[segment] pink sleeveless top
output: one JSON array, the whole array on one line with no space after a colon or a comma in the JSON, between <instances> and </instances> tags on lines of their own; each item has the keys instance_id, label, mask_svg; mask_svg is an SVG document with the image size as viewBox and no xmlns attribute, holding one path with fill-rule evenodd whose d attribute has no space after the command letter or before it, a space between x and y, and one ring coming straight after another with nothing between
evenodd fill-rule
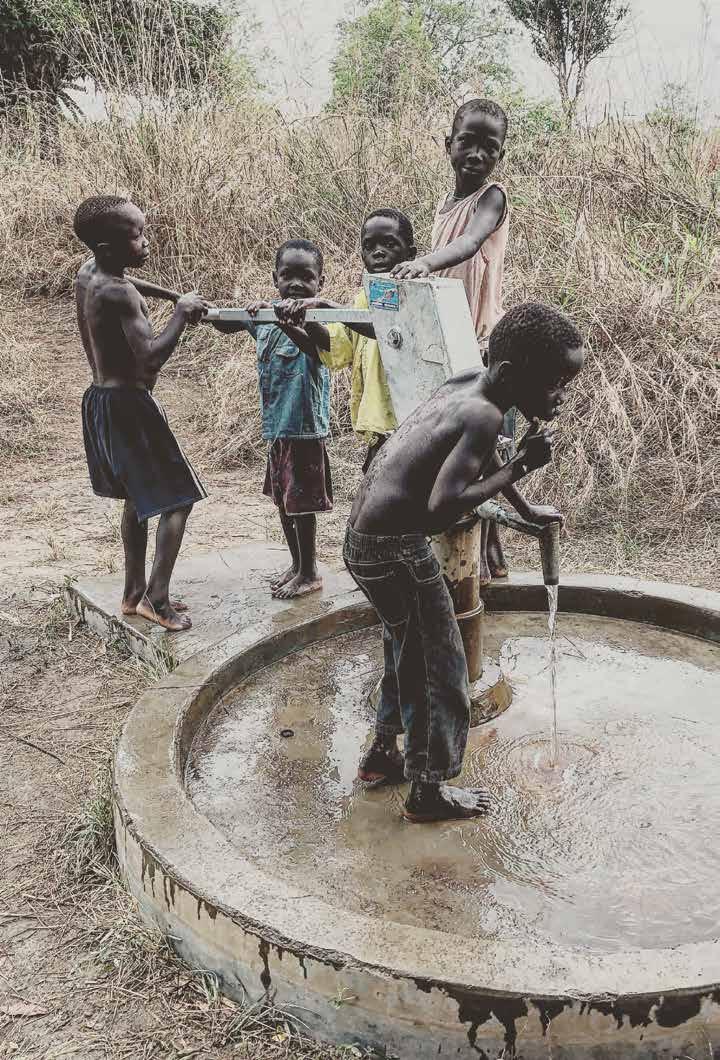
<instances>
[{"instance_id":1,"label":"pink sleeveless top","mask_svg":"<svg viewBox=\"0 0 720 1060\"><path fill-rule=\"evenodd\" d=\"M464 233L474 214L481 196L494 186L500 187L506 198L505 212L496 230L486 239L478 253L468 260L450 268L439 270L435 275L463 279L478 340L486 338L503 315L502 300L502 287L505 257L509 227L509 209L507 205L507 194L502 184L490 183L446 210L442 209L446 200L442 200L436 212L432 233L432 251L443 248Z\"/></svg>"}]
</instances>

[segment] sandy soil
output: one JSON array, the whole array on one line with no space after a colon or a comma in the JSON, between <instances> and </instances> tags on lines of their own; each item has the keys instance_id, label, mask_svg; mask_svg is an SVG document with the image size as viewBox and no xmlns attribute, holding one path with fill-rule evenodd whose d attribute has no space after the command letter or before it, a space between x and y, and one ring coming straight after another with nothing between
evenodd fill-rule
<instances>
[{"instance_id":1,"label":"sandy soil","mask_svg":"<svg viewBox=\"0 0 720 1060\"><path fill-rule=\"evenodd\" d=\"M0 816L0 1056L17 1060L96 1057L121 1058L332 1057L360 1055L356 1050L333 1051L291 1039L280 1013L245 1012L217 997L211 978L182 968L157 939L144 932L115 875L107 839L107 776L112 747L129 708L154 675L137 662L67 621L59 593L65 577L117 571L120 585L119 505L94 498L88 486L79 427L79 401L88 377L69 305L33 303L11 307L0 331L0 343L21 335L23 355L33 359L43 383L42 412L0 452ZM225 547L242 538L281 539L272 507L259 494L263 467L208 472L208 455L183 428L204 392L199 375L178 370L161 382L160 397L212 495L191 516L183 554ZM623 532L577 535L566 544L564 569L608 570L716 586L718 558L712 528L683 546L679 571L675 540L647 544L640 527L635 537ZM320 558L337 560L348 501L341 498L333 515L320 521ZM516 566L536 564L534 547L513 540L509 553Z\"/></svg>"},{"instance_id":2,"label":"sandy soil","mask_svg":"<svg viewBox=\"0 0 720 1060\"><path fill-rule=\"evenodd\" d=\"M352 1056L300 1043L288 1033L281 1014L246 1013L216 995L213 981L199 972L190 974L137 921L132 903L117 882L108 846L107 783L111 750L129 708L154 675L147 668L69 622L59 593L66 577L118 571L119 584L122 563L118 504L95 499L88 486L78 412L88 373L74 331L71 307L35 303L14 309L14 319L2 321L9 334L26 334L25 349L52 384L52 395L29 439L18 436L16 453L0 452L0 819L0 1056L16 1060L99 1057L127 1060L149 1057L187 1058ZM279 538L271 505L259 495L260 466L243 473L202 473L213 499L198 505L189 525L184 554L230 545L241 538ZM162 400L197 466L203 468L202 455L182 431L201 390L191 378L169 375L161 387ZM340 510L322 526L320 547L324 556L333 554L344 515Z\"/></svg>"}]
</instances>

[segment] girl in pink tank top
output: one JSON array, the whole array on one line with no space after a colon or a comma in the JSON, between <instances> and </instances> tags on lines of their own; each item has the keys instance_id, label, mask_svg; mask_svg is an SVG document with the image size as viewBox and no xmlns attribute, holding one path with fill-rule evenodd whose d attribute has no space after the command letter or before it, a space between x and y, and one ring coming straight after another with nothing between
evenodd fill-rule
<instances>
[{"instance_id":1,"label":"girl in pink tank top","mask_svg":"<svg viewBox=\"0 0 720 1060\"><path fill-rule=\"evenodd\" d=\"M502 301L502 285L509 224L509 211L505 205L500 223L487 237L474 255L458 263L438 271L439 275L461 279L465 287L478 341L485 347L490 333L503 314ZM457 202L454 196L449 196L438 205L432 232L432 245L435 250L445 249L467 233L473 222L484 197L491 194L493 198L505 197L504 187L496 183L487 183L479 189ZM491 210L491 222L497 211Z\"/></svg>"},{"instance_id":2,"label":"girl in pink tank top","mask_svg":"<svg viewBox=\"0 0 720 1060\"><path fill-rule=\"evenodd\" d=\"M447 195L438 206L432 233L431 253L396 266L392 274L400 278L420 278L433 273L463 279L478 340L484 342L502 315L502 282L509 224L506 190L489 178L504 154L503 148L507 129L507 118L500 105L488 100L473 99L462 105L456 112L450 135L446 137L445 147L455 174L455 191Z\"/></svg>"},{"instance_id":3,"label":"girl in pink tank top","mask_svg":"<svg viewBox=\"0 0 720 1060\"><path fill-rule=\"evenodd\" d=\"M455 190L440 202L434 219L431 253L396 266L392 273L399 278L417 278L435 274L463 279L480 348L486 349L490 333L503 314L502 301L502 285L509 224L509 213L505 188L490 180L491 174L503 156L508 117L499 105L489 100L473 99L462 105L456 112L450 135L445 138L445 145L455 176ZM480 573L481 584L487 584L492 576L503 577L508 574L496 523L485 523L483 527ZM514 409L507 414L502 433L514 437Z\"/></svg>"}]
</instances>

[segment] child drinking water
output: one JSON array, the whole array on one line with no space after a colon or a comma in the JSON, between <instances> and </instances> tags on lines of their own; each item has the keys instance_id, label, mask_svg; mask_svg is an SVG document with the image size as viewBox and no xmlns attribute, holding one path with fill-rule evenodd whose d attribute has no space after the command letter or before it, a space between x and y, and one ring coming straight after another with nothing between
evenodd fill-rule
<instances>
[{"instance_id":1,"label":"child drinking water","mask_svg":"<svg viewBox=\"0 0 720 1060\"><path fill-rule=\"evenodd\" d=\"M353 429L368 445L363 467L364 473L397 424L378 346L372 325L329 324L326 329L319 325L303 325L316 341L319 358L332 372L351 366L350 414ZM416 252L411 222L402 212L393 208L382 208L371 212L364 220L360 234L361 257L365 268L370 274L389 272L397 263L413 258ZM338 303L318 297L279 309L279 316L302 325L305 310L316 308L340 308ZM355 298L353 308L368 309L366 293L361 287Z\"/></svg>"},{"instance_id":2,"label":"child drinking water","mask_svg":"<svg viewBox=\"0 0 720 1060\"><path fill-rule=\"evenodd\" d=\"M502 285L509 226L509 212L506 192L502 185L489 179L503 155L508 123L506 114L498 104L486 99L471 99L457 110L445 146L455 177L455 187L438 204L432 234L432 250L428 255L397 265L392 273L399 278L416 278L436 274L463 279L479 344L486 355L488 337L502 315ZM496 523L484 523L480 562L480 583L489 583L491 576L502 577L508 575ZM509 409L504 419L502 434L515 440L515 409Z\"/></svg>"},{"instance_id":3,"label":"child drinking water","mask_svg":"<svg viewBox=\"0 0 720 1060\"><path fill-rule=\"evenodd\" d=\"M525 304L508 312L490 335L488 368L467 370L450 379L407 418L379 453L364 479L351 511L343 555L352 577L375 608L383 624L385 662L374 742L360 763L358 779L373 786L411 780L403 815L412 822L474 817L487 811L488 794L446 784L461 772L469 722L468 676L461 638L450 594L427 538L453 525L461 516L500 491L523 517L542 524L562 518L553 508L529 505L514 484L551 459L551 437L534 422L510 461L500 466L496 455L497 439L506 409L516 404L529 420L553 420L562 409L568 386L584 364L583 339L572 323L558 312L540 304ZM405 733L405 755L397 749L397 736Z\"/></svg>"},{"instance_id":4,"label":"child drinking water","mask_svg":"<svg viewBox=\"0 0 720 1060\"><path fill-rule=\"evenodd\" d=\"M264 492L276 505L292 561L290 567L271 584L272 596L283 599L299 597L323 588L316 561L316 513L330 511L333 505L330 469L326 449L326 440L329 433L330 387L328 370L320 363L315 346L306 332L287 323L268 324L233 322L213 322L216 328L225 333L247 330L256 341L257 349L263 439L269 443ZM284 242L277 250L273 280L282 300L303 300L315 297L324 283L322 251L304 238ZM270 302L257 301L247 307L251 315L264 308L274 308Z\"/></svg>"}]
</instances>

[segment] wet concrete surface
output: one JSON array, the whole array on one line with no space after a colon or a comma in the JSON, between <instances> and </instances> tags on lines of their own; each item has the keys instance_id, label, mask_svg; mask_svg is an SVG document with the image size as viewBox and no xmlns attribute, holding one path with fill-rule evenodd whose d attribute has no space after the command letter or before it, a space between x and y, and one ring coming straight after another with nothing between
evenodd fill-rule
<instances>
[{"instance_id":1,"label":"wet concrete surface","mask_svg":"<svg viewBox=\"0 0 720 1060\"><path fill-rule=\"evenodd\" d=\"M131 651L151 660L159 656L176 665L209 648L241 629L268 617L294 621L318 616L331 607L334 598L356 588L352 580L341 564L331 567L320 563L323 590L295 600L276 600L270 594L271 577L287 568L289 556L286 547L262 542L247 542L236 547L188 557L181 555L173 581L172 596L187 603L193 624L191 631L169 633L139 616L123 616L120 611L122 580L120 573L85 579L70 585L68 592L68 604L103 637L124 636Z\"/></svg>"},{"instance_id":2,"label":"wet concrete surface","mask_svg":"<svg viewBox=\"0 0 720 1060\"><path fill-rule=\"evenodd\" d=\"M366 699L381 670L381 644L377 627L328 640L287 657L250 678L226 696L197 735L187 766L186 787L195 805L244 856L269 873L293 883L299 896L316 896L336 907L401 923L465 935L468 940L542 939L601 952L674 946L715 937L719 920L720 732L715 720L720 703L720 648L707 642L629 622L562 614L558 623L559 762L551 766L551 715L545 614L489 615L486 625L486 652L500 658L513 685L514 703L505 715L471 734L461 782L486 784L493 796L493 814L481 821L423 826L408 825L399 814L404 788L365 793L355 782L356 763L371 734L373 718Z\"/></svg>"}]
</instances>

